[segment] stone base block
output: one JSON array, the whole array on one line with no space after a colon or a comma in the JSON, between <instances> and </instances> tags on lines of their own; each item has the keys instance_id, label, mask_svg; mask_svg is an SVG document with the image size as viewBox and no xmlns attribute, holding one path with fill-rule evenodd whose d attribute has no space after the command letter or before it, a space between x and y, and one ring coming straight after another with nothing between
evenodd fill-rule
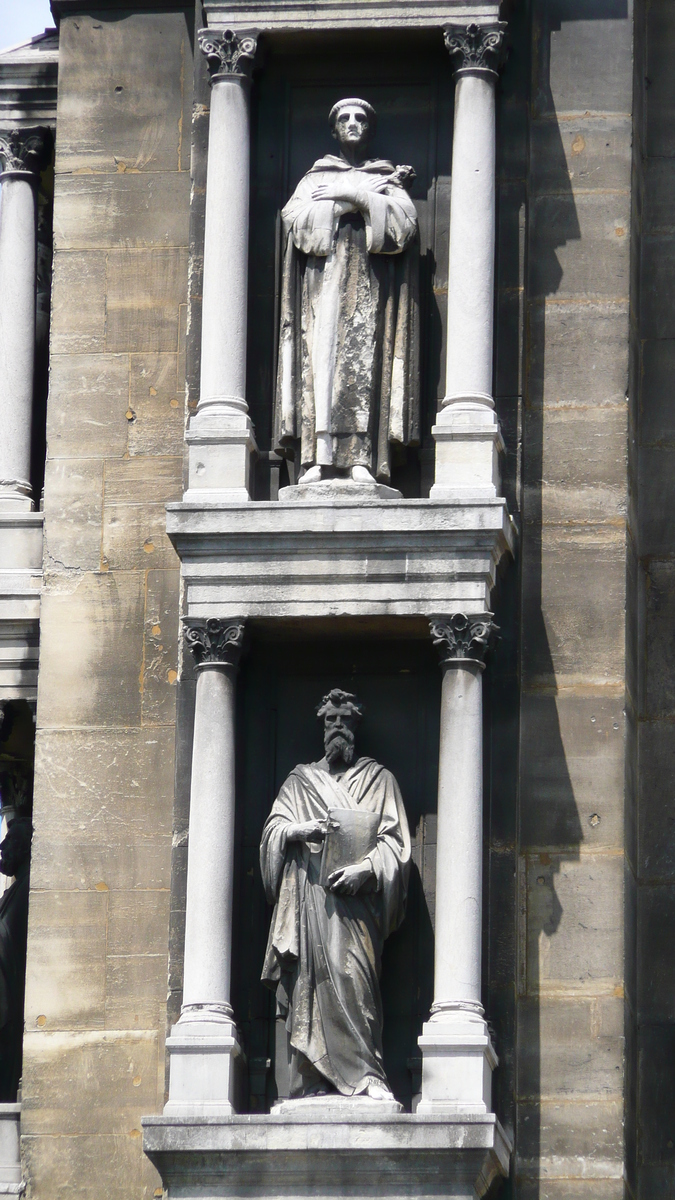
<instances>
[{"instance_id":1,"label":"stone base block","mask_svg":"<svg viewBox=\"0 0 675 1200\"><path fill-rule=\"evenodd\" d=\"M0 1107L0 1194L19 1194L23 1190L20 1151L20 1118L21 1108L20 1104L2 1103Z\"/></svg>"},{"instance_id":2,"label":"stone base block","mask_svg":"<svg viewBox=\"0 0 675 1200\"><path fill-rule=\"evenodd\" d=\"M295 1099L286 1099L272 1106L271 1113L274 1115L298 1117L337 1121L346 1115L352 1119L357 1112L369 1119L377 1118L385 1119L390 1115L404 1112L403 1105L394 1099L379 1100L364 1096L343 1096L335 1093L322 1096L311 1096Z\"/></svg>"},{"instance_id":3,"label":"stone base block","mask_svg":"<svg viewBox=\"0 0 675 1200\"><path fill-rule=\"evenodd\" d=\"M417 1112L421 1116L490 1113L492 1072L498 1062L485 1022L481 1019L452 1019L448 1013L448 1019L443 1021L431 1021L425 1024L418 1043L422 1052L422 1093Z\"/></svg>"},{"instance_id":4,"label":"stone base block","mask_svg":"<svg viewBox=\"0 0 675 1200\"><path fill-rule=\"evenodd\" d=\"M465 500L471 502L489 501L500 494L500 457L504 447L494 409L483 403L451 403L441 410L432 432L436 446L435 481L429 496L436 500Z\"/></svg>"},{"instance_id":5,"label":"stone base block","mask_svg":"<svg viewBox=\"0 0 675 1200\"><path fill-rule=\"evenodd\" d=\"M250 419L246 414L240 414L229 420L223 420L218 427L213 428L213 422L198 424L199 411L185 434L188 445L188 491L185 498L217 502L235 502L251 500L252 472L252 457L257 448Z\"/></svg>"},{"instance_id":6,"label":"stone base block","mask_svg":"<svg viewBox=\"0 0 675 1200\"><path fill-rule=\"evenodd\" d=\"M365 1116L361 1104L337 1118L327 1108L324 1120L298 1110L297 1115L239 1116L206 1122L168 1120L166 1116L144 1118L144 1149L160 1174L169 1200L279 1200L293 1197L297 1200L372 1200L424 1198L428 1200L479 1200L508 1174L511 1146L494 1115L444 1119L422 1119L416 1114L391 1114L385 1118Z\"/></svg>"},{"instance_id":7,"label":"stone base block","mask_svg":"<svg viewBox=\"0 0 675 1200\"><path fill-rule=\"evenodd\" d=\"M189 1024L179 1025L174 1027L166 1043L170 1058L170 1074L169 1099L165 1107L165 1115L178 1118L193 1117L222 1116L236 1113L241 1107L241 1100L245 1060L235 1027L217 1023Z\"/></svg>"},{"instance_id":8,"label":"stone base block","mask_svg":"<svg viewBox=\"0 0 675 1200\"><path fill-rule=\"evenodd\" d=\"M345 500L357 501L362 500L402 500L402 495L398 490L379 483L374 480L370 484L347 479L335 478L306 484L301 481L298 485L281 488L279 492L279 501L283 503L295 503L319 501L330 502Z\"/></svg>"}]
</instances>

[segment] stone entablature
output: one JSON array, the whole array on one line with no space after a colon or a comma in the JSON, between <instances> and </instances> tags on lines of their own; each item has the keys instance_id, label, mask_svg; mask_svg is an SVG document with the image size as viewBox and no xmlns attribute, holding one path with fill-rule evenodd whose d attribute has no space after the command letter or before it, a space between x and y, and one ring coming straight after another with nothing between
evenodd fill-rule
<instances>
[{"instance_id":1,"label":"stone entablature","mask_svg":"<svg viewBox=\"0 0 675 1200\"><path fill-rule=\"evenodd\" d=\"M409 2L386 0L318 0L314 2L295 0L206 0L204 7L209 26L220 27L254 27L261 31L278 32L297 30L326 30L384 28L440 28L450 20L460 20L464 22L493 20L498 17L500 5L492 0L467 4L457 0L413 0Z\"/></svg>"}]
</instances>

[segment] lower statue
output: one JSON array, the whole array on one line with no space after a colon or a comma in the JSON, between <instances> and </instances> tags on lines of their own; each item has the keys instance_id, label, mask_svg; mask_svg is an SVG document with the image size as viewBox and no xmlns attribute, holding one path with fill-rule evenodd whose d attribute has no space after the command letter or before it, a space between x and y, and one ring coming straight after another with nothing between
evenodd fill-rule
<instances>
[{"instance_id":1,"label":"lower statue","mask_svg":"<svg viewBox=\"0 0 675 1200\"><path fill-rule=\"evenodd\" d=\"M9 823L6 835L0 846L0 872L7 876L15 876L14 881L0 899L0 1102L15 1102L21 1076L24 1015L24 999L29 891L30 855L32 828L30 820L18 818Z\"/></svg>"},{"instance_id":2,"label":"lower statue","mask_svg":"<svg viewBox=\"0 0 675 1200\"><path fill-rule=\"evenodd\" d=\"M384 939L398 927L404 918L411 850L409 830L400 791L392 773L369 757L354 758L355 730L362 712L355 697L336 688L325 697L317 715L324 720L325 757L319 762L296 766L283 785L264 827L261 846L261 869L269 903L275 904L262 979L277 995L278 1010L286 1019L290 1050L290 1097L297 1098L334 1092L346 1096L365 1095L374 1099L393 1099L384 1071L382 1045L382 1009L379 980Z\"/></svg>"}]
</instances>

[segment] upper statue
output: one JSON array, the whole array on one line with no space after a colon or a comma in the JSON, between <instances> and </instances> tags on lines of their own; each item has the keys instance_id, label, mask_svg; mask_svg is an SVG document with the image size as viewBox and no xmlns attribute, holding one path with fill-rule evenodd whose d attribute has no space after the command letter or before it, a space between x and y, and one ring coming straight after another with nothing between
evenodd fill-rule
<instances>
[{"instance_id":1,"label":"upper statue","mask_svg":"<svg viewBox=\"0 0 675 1200\"><path fill-rule=\"evenodd\" d=\"M285 241L274 431L276 449L300 462L306 484L340 474L364 482L391 480L391 445L412 446L419 442L418 231L416 209L406 189L415 177L413 168L363 156L376 127L376 114L368 102L350 97L335 104L328 119L341 153L320 158L299 183L281 215Z\"/></svg>"},{"instance_id":2,"label":"upper statue","mask_svg":"<svg viewBox=\"0 0 675 1200\"><path fill-rule=\"evenodd\" d=\"M278 1010L285 1016L290 1048L290 1097L297 1098L328 1093L394 1100L384 1073L382 1046L382 1007L378 980L384 941L404 917L411 850L409 830L399 788L391 772L370 758L354 758L355 728L362 712L354 696L334 688L324 699L317 715L324 720L325 757L318 762L296 766L282 787L264 827L260 852L262 875L268 900L275 905L262 979L277 995Z\"/></svg>"}]
</instances>

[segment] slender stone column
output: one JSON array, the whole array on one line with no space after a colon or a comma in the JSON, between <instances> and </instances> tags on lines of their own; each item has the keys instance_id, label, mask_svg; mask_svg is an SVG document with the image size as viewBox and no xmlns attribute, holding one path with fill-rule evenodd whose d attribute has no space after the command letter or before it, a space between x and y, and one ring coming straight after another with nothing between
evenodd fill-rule
<instances>
[{"instance_id":1,"label":"slender stone column","mask_svg":"<svg viewBox=\"0 0 675 1200\"><path fill-rule=\"evenodd\" d=\"M238 1068L243 1060L230 997L235 808L235 680L245 632L244 622L211 619L187 623L186 638L197 661L197 676L189 828L183 997L181 1016L167 1043L170 1054L170 1092L165 1112L180 1115L228 1114L237 1110Z\"/></svg>"},{"instance_id":2,"label":"slender stone column","mask_svg":"<svg viewBox=\"0 0 675 1200\"><path fill-rule=\"evenodd\" d=\"M456 63L455 115L453 141L449 251L446 386L445 394L433 433L436 444L436 475L431 497L442 499L488 500L499 494L499 452L503 448L492 397L493 355L495 226L495 90L506 23L485 24L449 25L444 32L446 47Z\"/></svg>"},{"instance_id":3,"label":"slender stone column","mask_svg":"<svg viewBox=\"0 0 675 1200\"><path fill-rule=\"evenodd\" d=\"M33 508L30 471L36 315L36 223L37 215L36 188L51 145L51 131L44 126L0 132L1 193L0 204L0 512Z\"/></svg>"},{"instance_id":4,"label":"slender stone column","mask_svg":"<svg viewBox=\"0 0 675 1200\"><path fill-rule=\"evenodd\" d=\"M493 625L489 617L469 617L458 614L430 622L432 638L439 650L443 672L438 794L434 1001L429 1019L418 1042L422 1050L422 1098L417 1111L423 1114L454 1112L484 1113L491 1110L491 1073L497 1061L484 1017L481 994L483 818L482 671Z\"/></svg>"},{"instance_id":5,"label":"slender stone column","mask_svg":"<svg viewBox=\"0 0 675 1200\"><path fill-rule=\"evenodd\" d=\"M251 457L256 447L246 400L246 373L250 160L250 75L256 48L256 36L200 29L198 41L212 71L206 199L202 320L200 400L186 434L189 450L189 491L195 499L246 500L250 498Z\"/></svg>"}]
</instances>

